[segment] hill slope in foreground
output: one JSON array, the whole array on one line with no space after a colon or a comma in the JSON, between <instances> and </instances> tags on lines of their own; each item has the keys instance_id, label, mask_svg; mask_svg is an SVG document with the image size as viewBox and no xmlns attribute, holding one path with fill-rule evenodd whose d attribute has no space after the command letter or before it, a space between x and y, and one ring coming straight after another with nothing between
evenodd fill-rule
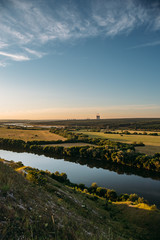
<instances>
[{"instance_id":1,"label":"hill slope in foreground","mask_svg":"<svg viewBox=\"0 0 160 240\"><path fill-rule=\"evenodd\" d=\"M125 204L110 204L106 205L104 200L92 198L86 194L79 193L67 187L63 184L54 180L55 179L48 178L45 187L34 184L25 178L21 173L14 170L14 169L4 162L0 162L0 239L14 240L15 239L43 239L84 240L88 239L128 240L144 239L147 240L158 240L160 235L160 230L159 226L160 220L160 214L159 210L148 210L129 207Z\"/></svg>"}]
</instances>

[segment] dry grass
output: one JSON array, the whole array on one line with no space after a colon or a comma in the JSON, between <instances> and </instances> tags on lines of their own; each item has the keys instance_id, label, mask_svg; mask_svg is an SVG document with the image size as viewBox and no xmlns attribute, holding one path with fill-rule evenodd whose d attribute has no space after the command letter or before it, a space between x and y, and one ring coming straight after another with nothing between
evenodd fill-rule
<instances>
[{"instance_id":1,"label":"dry grass","mask_svg":"<svg viewBox=\"0 0 160 240\"><path fill-rule=\"evenodd\" d=\"M155 146L145 145L147 146L140 147L140 146L135 148L137 152L143 153L148 155L152 155L151 156L155 154L156 153L160 152L160 147L159 146Z\"/></svg>"},{"instance_id":2,"label":"dry grass","mask_svg":"<svg viewBox=\"0 0 160 240\"><path fill-rule=\"evenodd\" d=\"M157 210L159 213L159 211L155 205L151 205L151 206L145 203L142 203L134 204L130 201L126 201L124 202L113 202L113 204L118 205L127 205L129 207L137 208L145 210L153 211Z\"/></svg>"},{"instance_id":3,"label":"dry grass","mask_svg":"<svg viewBox=\"0 0 160 240\"><path fill-rule=\"evenodd\" d=\"M20 140L29 141L53 141L62 140L62 141L66 140L65 138L56 134L48 132L50 131L48 130L28 130L12 129L8 129L4 127L1 127L0 130L0 138L18 139Z\"/></svg>"},{"instance_id":4,"label":"dry grass","mask_svg":"<svg viewBox=\"0 0 160 240\"><path fill-rule=\"evenodd\" d=\"M48 144L43 146L62 146L66 148L71 147L76 147L81 146L79 147L84 146L95 146L95 147L97 146L92 144L86 143L62 143L58 144Z\"/></svg>"}]
</instances>

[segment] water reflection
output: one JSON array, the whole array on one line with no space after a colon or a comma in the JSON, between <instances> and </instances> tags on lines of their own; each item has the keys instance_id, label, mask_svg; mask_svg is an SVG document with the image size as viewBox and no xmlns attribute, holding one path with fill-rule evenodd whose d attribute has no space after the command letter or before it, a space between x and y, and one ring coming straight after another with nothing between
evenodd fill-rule
<instances>
[{"instance_id":1,"label":"water reflection","mask_svg":"<svg viewBox=\"0 0 160 240\"><path fill-rule=\"evenodd\" d=\"M81 159L65 158L67 159L59 159L47 156L41 155L36 155L32 153L7 151L5 150L0 150L0 157L9 160L18 161L22 161L24 165L44 170L48 170L52 172L58 171L61 172L66 172L71 182L78 183L83 183L87 186L91 186L92 182L96 182L100 186L109 188L114 189L119 193L136 193L140 196L142 196L146 199L151 203L155 203L156 205L160 206L160 177L158 173L154 174L146 171L134 170L121 165L117 165L105 162L99 160Z\"/></svg>"}]
</instances>

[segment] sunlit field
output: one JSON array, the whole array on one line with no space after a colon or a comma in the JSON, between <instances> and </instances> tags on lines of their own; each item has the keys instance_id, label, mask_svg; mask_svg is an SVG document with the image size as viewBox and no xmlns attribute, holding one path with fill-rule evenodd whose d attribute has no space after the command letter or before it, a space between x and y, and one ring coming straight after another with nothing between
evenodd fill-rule
<instances>
[{"instance_id":1,"label":"sunlit field","mask_svg":"<svg viewBox=\"0 0 160 240\"><path fill-rule=\"evenodd\" d=\"M48 132L50 131L48 130L30 130L12 129L8 129L4 127L1 127L0 130L0 138L18 139L20 140L29 141L50 141L65 140L65 138L56 134Z\"/></svg>"},{"instance_id":2,"label":"sunlit field","mask_svg":"<svg viewBox=\"0 0 160 240\"><path fill-rule=\"evenodd\" d=\"M82 133L94 138L94 137L101 138L106 139L104 138L114 141L122 142L125 143L142 142L147 146L141 147L137 147L136 150L151 155L157 152L160 152L160 136L141 135L135 135L117 134L106 134L102 132L93 132L83 131L79 131L79 133Z\"/></svg>"}]
</instances>

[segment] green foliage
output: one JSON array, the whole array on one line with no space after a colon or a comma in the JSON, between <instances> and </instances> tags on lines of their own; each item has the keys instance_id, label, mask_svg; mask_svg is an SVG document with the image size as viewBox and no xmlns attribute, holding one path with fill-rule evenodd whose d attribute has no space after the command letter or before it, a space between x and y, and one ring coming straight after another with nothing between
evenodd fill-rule
<instances>
[{"instance_id":1,"label":"green foliage","mask_svg":"<svg viewBox=\"0 0 160 240\"><path fill-rule=\"evenodd\" d=\"M69 184L70 182L67 177L67 174L65 173L59 173L57 170L56 172L51 174L50 177L62 183L64 183Z\"/></svg>"},{"instance_id":2,"label":"green foliage","mask_svg":"<svg viewBox=\"0 0 160 240\"><path fill-rule=\"evenodd\" d=\"M91 188L95 189L96 190L98 186L96 182L94 182L91 184Z\"/></svg>"},{"instance_id":3,"label":"green foliage","mask_svg":"<svg viewBox=\"0 0 160 240\"><path fill-rule=\"evenodd\" d=\"M108 189L106 195L106 197L108 200L115 201L117 200L117 194L114 190L110 189Z\"/></svg>"},{"instance_id":4,"label":"green foliage","mask_svg":"<svg viewBox=\"0 0 160 240\"><path fill-rule=\"evenodd\" d=\"M130 144L126 144L117 142L112 142L108 140L99 138L94 138L84 137L84 143L91 143L98 146L80 146L65 148L61 146L47 146L37 145L38 142L36 142L36 145L32 145L32 142L25 142L21 140L0 139L0 147L4 149L17 150L31 152L39 154L44 154L48 156L67 157L75 157L89 159L95 159L104 161L113 162L117 164L126 165L126 166L160 172L160 154L156 154L153 156L148 156L144 154L139 153L134 151L134 146ZM75 136L74 140L73 139L67 141L79 141L78 139L82 137L77 134L77 135L66 129L60 129L56 128L51 130L54 132L69 134L69 136ZM144 143L138 143L138 145L142 145ZM19 165L20 167L20 162Z\"/></svg>"},{"instance_id":5,"label":"green foliage","mask_svg":"<svg viewBox=\"0 0 160 240\"><path fill-rule=\"evenodd\" d=\"M40 185L45 185L47 181L47 179L48 178L44 177L45 173L44 171L40 171L36 169L32 169L28 170L28 173L26 177L27 179L35 184Z\"/></svg>"},{"instance_id":6,"label":"green foliage","mask_svg":"<svg viewBox=\"0 0 160 240\"><path fill-rule=\"evenodd\" d=\"M97 195L101 197L105 197L107 190L106 188L102 187L97 187L96 192Z\"/></svg>"},{"instance_id":7,"label":"green foliage","mask_svg":"<svg viewBox=\"0 0 160 240\"><path fill-rule=\"evenodd\" d=\"M128 200L129 198L129 194L122 194L119 198L120 201L124 201L124 202Z\"/></svg>"},{"instance_id":8,"label":"green foliage","mask_svg":"<svg viewBox=\"0 0 160 240\"><path fill-rule=\"evenodd\" d=\"M137 201L139 197L138 196L138 195L134 193L135 194L130 194L129 199L129 200L133 202Z\"/></svg>"},{"instance_id":9,"label":"green foliage","mask_svg":"<svg viewBox=\"0 0 160 240\"><path fill-rule=\"evenodd\" d=\"M144 203L148 204L148 201L146 200L142 197L138 197L138 200L134 202L140 203Z\"/></svg>"},{"instance_id":10,"label":"green foliage","mask_svg":"<svg viewBox=\"0 0 160 240\"><path fill-rule=\"evenodd\" d=\"M85 186L86 185L81 183L78 185L78 189L79 187L81 190L85 190L83 189L87 190Z\"/></svg>"}]
</instances>

